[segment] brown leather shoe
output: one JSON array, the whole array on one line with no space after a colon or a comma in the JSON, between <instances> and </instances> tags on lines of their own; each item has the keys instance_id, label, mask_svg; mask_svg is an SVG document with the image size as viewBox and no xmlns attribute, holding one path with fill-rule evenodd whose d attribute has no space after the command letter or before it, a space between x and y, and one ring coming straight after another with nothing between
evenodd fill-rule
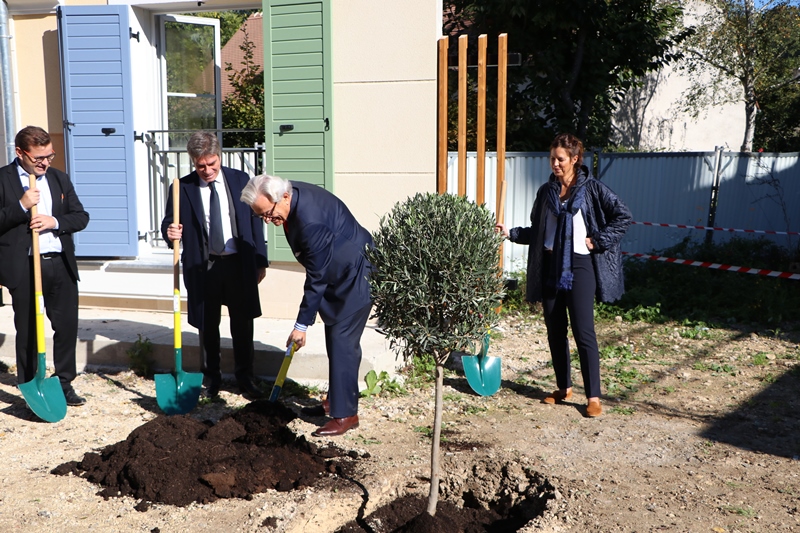
<instances>
[{"instance_id":1,"label":"brown leather shoe","mask_svg":"<svg viewBox=\"0 0 800 533\"><path fill-rule=\"evenodd\" d=\"M601 404L599 400L590 400L587 405L586 412L586 417L599 417L602 413L602 409Z\"/></svg>"},{"instance_id":2,"label":"brown leather shoe","mask_svg":"<svg viewBox=\"0 0 800 533\"><path fill-rule=\"evenodd\" d=\"M359 424L358 414L353 416L344 418L335 418L331 420L323 426L312 433L312 435L317 437L326 436L338 436L343 434L351 428L357 428Z\"/></svg>"},{"instance_id":3,"label":"brown leather shoe","mask_svg":"<svg viewBox=\"0 0 800 533\"><path fill-rule=\"evenodd\" d=\"M542 401L542 403L549 404L553 404L560 403L566 400L569 400L572 396L572 391L570 390L565 391L557 390L546 396Z\"/></svg>"}]
</instances>

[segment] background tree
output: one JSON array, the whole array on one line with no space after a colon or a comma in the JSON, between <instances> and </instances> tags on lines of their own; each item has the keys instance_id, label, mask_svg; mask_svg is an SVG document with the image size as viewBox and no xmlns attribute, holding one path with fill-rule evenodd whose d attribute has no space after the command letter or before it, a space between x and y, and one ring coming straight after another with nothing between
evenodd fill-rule
<instances>
[{"instance_id":1,"label":"background tree","mask_svg":"<svg viewBox=\"0 0 800 533\"><path fill-rule=\"evenodd\" d=\"M695 5L699 6L694 35L686 42L686 60L683 67L692 79L692 84L685 94L686 109L696 116L714 105L743 102L746 120L741 152L752 151L759 108L766 104L773 106L770 115L777 119L785 114L778 109L785 106L784 91L789 91L788 100L795 96L800 68L800 23L797 0L768 0L756 6L754 0L699 0ZM774 134L769 138L781 138Z\"/></svg>"},{"instance_id":2,"label":"background tree","mask_svg":"<svg viewBox=\"0 0 800 533\"><path fill-rule=\"evenodd\" d=\"M222 121L224 129L256 129L260 132L225 133L223 141L225 146L252 146L258 143L264 144L265 113L264 104L264 71L254 60L254 54L255 44L250 39L247 31L243 30L244 38L239 48L243 53L243 57L240 70L236 70L231 63L226 63L225 69L233 91L225 97L222 103Z\"/></svg>"},{"instance_id":3,"label":"background tree","mask_svg":"<svg viewBox=\"0 0 800 533\"><path fill-rule=\"evenodd\" d=\"M574 132L589 145L605 146L609 135L612 110L621 97L647 74L681 57L674 49L691 33L681 26L683 11L678 2L653 0L571 0L567 2L549 2L542 0L455 0L450 3L444 28L445 36L469 35L472 43L483 32L491 37L503 32L509 33L509 51L522 54L522 66L508 68L508 149L513 150L546 150L555 134L562 131ZM490 69L489 87L496 76L495 69ZM457 45L452 41L450 52L457 55ZM494 143L493 132L488 145Z\"/></svg>"},{"instance_id":4,"label":"background tree","mask_svg":"<svg viewBox=\"0 0 800 533\"><path fill-rule=\"evenodd\" d=\"M452 351L476 352L474 345L497 320L496 310L503 295L502 271L499 267L499 246L502 239L495 231L494 214L464 198L451 195L418 194L404 202L396 205L387 217L382 218L379 228L374 234L375 247L367 253L375 269L370 282L379 329L408 362L433 355L436 365L435 407L431 459L431 481L427 513L435 516L439 484L439 450L441 429L444 364Z\"/></svg>"},{"instance_id":5,"label":"background tree","mask_svg":"<svg viewBox=\"0 0 800 533\"><path fill-rule=\"evenodd\" d=\"M764 88L759 84L756 93L759 111L756 116L756 122L754 136L754 147L775 152L789 152L800 151L800 7L787 5L771 13L779 20L767 24L776 31L780 32L779 39L785 43L785 52L775 59L776 64L765 79Z\"/></svg>"},{"instance_id":6,"label":"background tree","mask_svg":"<svg viewBox=\"0 0 800 533\"><path fill-rule=\"evenodd\" d=\"M219 19L220 23L220 46L223 47L236 33L242 26L249 16L259 11L257 10L230 10L226 11L213 11L193 13L188 13L185 15Z\"/></svg>"}]
</instances>

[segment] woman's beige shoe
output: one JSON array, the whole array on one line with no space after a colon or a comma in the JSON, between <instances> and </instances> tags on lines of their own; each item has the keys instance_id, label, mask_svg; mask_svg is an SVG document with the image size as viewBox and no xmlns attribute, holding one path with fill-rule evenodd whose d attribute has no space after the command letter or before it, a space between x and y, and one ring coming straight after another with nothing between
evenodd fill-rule
<instances>
[{"instance_id":1,"label":"woman's beige shoe","mask_svg":"<svg viewBox=\"0 0 800 533\"><path fill-rule=\"evenodd\" d=\"M560 403L571 398L572 396L572 391L570 390L563 391L559 390L556 390L544 398L542 402L546 404L553 404Z\"/></svg>"},{"instance_id":2,"label":"woman's beige shoe","mask_svg":"<svg viewBox=\"0 0 800 533\"><path fill-rule=\"evenodd\" d=\"M589 417L599 417L602 413L602 408L599 400L589 400L586 410L586 415Z\"/></svg>"}]
</instances>

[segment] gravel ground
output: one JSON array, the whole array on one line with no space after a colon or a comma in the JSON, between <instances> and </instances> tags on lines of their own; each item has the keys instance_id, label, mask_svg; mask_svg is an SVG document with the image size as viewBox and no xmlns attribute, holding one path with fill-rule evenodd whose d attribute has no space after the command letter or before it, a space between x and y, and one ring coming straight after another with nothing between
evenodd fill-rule
<instances>
[{"instance_id":1,"label":"gravel ground","mask_svg":"<svg viewBox=\"0 0 800 533\"><path fill-rule=\"evenodd\" d=\"M472 394L454 357L445 378L443 497L457 501L473 478L493 487L491 476L523 467L538 474L555 488L546 512L527 526L524 531L619 532L648 531L709 532L800 531L800 350L797 333L671 324L628 323L614 320L598 324L604 384L604 415L593 420L583 417L584 397L578 384L571 402L553 407L539 402L554 386L543 322L536 316L505 318L491 344L490 355L503 357L503 388L490 398ZM325 473L317 486L293 492L256 494L250 499L228 499L182 507L153 503L145 512L134 509L140 502L128 497L104 499L97 495L100 488L81 478L51 475L52 468L125 439L132 430L159 415L152 382L130 372L81 374L74 387L89 400L86 406L69 409L66 419L54 424L40 422L24 405L12 370L0 374L0 528L5 531L122 532L225 531L328 532L404 493L427 493L430 451L429 430L433 417L433 388L414 388L409 395L380 396L361 400L361 427L333 441L364 456L352 480ZM221 402L203 403L191 415L212 422L248 400L223 390ZM308 437L321 420L299 419L292 423L293 430ZM309 399L287 396L286 404L297 409Z\"/></svg>"}]
</instances>

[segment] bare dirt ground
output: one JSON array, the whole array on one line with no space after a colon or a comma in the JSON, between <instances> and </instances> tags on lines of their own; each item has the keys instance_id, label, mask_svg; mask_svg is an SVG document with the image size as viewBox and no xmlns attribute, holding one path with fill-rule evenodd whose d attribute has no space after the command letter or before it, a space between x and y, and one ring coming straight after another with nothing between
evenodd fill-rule
<instances>
[{"instance_id":1,"label":"bare dirt ground","mask_svg":"<svg viewBox=\"0 0 800 533\"><path fill-rule=\"evenodd\" d=\"M707 328L701 324L654 324L611 321L598 324L605 398L603 416L592 420L583 416L584 399L578 371L573 401L552 407L539 402L555 386L541 318L505 318L491 345L489 355L502 357L504 386L492 397L480 397L471 392L454 359L445 379L445 395L442 497L463 504L458 488L475 481L518 475L521 470L536 472L553 487L545 514L529 523L523 531L582 532L720 532L800 531L800 349L796 332ZM430 450L429 430L433 417L433 388L427 385L404 396L380 396L361 400L360 428L332 441L359 458L352 478L323 470L319 484L289 492L268 491L245 499L226 499L180 507L158 503L144 504L130 497L102 499L99 487L79 477L52 475L53 468L125 439L136 428L158 416L153 383L129 372L81 374L74 385L89 401L85 407L70 408L66 419L54 424L42 423L29 412L16 387L13 371L0 374L0 530L7 531L290 532L327 532L404 494L427 494ZM222 391L223 402L202 403L191 415L199 420L215 421L248 401L237 394ZM292 430L307 437L323 420L305 417L291 422ZM296 410L309 399L287 396L286 404Z\"/></svg>"}]
</instances>

